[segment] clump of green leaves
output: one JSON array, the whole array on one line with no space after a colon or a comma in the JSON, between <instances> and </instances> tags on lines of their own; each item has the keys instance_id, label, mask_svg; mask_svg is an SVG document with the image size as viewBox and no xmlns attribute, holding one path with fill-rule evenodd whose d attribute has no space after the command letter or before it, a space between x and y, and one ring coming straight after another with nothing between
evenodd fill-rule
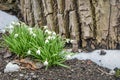
<instances>
[{"instance_id":1,"label":"clump of green leaves","mask_svg":"<svg viewBox=\"0 0 120 80\"><path fill-rule=\"evenodd\" d=\"M11 25L7 27L7 31L11 34L7 35L4 35L4 40L5 42L8 46L10 51L15 54L19 56L20 57L31 57L40 61L46 66L46 68L50 66L58 65L60 66L67 67L69 67L65 65L62 63L66 60L65 58L66 52L61 52L63 51L64 43L64 42L60 36L56 35L56 33L47 29L47 26L44 26L44 29L42 30L39 28L32 28L23 23L15 23L11 24Z\"/></svg>"},{"instance_id":2,"label":"clump of green leaves","mask_svg":"<svg viewBox=\"0 0 120 80\"><path fill-rule=\"evenodd\" d=\"M116 78L120 78L120 69L117 69L115 75Z\"/></svg>"}]
</instances>

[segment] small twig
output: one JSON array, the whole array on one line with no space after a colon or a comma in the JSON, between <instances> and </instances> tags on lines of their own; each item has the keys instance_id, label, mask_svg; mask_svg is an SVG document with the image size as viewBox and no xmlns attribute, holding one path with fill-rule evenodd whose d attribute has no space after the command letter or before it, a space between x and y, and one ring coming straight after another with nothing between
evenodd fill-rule
<instances>
[{"instance_id":1,"label":"small twig","mask_svg":"<svg viewBox=\"0 0 120 80\"><path fill-rule=\"evenodd\" d=\"M107 72L102 70L103 69L98 68L99 71L103 73L101 74L111 75Z\"/></svg>"}]
</instances>

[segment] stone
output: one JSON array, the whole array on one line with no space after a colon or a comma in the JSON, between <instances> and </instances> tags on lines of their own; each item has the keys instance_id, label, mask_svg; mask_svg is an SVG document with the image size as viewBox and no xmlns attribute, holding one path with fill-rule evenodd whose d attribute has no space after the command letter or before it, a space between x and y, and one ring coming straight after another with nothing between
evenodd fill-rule
<instances>
[{"instance_id":1,"label":"stone","mask_svg":"<svg viewBox=\"0 0 120 80\"><path fill-rule=\"evenodd\" d=\"M101 50L100 53L100 55L105 55L107 53L103 50Z\"/></svg>"},{"instance_id":2,"label":"stone","mask_svg":"<svg viewBox=\"0 0 120 80\"><path fill-rule=\"evenodd\" d=\"M4 73L11 72L19 71L20 70L20 66L16 64L12 63L14 62L9 62L6 66L4 70Z\"/></svg>"}]
</instances>

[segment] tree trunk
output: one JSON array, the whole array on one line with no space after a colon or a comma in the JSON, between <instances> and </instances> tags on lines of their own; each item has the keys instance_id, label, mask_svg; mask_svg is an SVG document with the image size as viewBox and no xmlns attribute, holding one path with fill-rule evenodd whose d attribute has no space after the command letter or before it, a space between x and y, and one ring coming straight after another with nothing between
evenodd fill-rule
<instances>
[{"instance_id":1,"label":"tree trunk","mask_svg":"<svg viewBox=\"0 0 120 80\"><path fill-rule=\"evenodd\" d=\"M79 47L85 48L89 50L90 49L104 48L107 49L116 49L114 48L120 49L120 0L20 0L20 4L21 12L24 18L24 21L30 25L32 26L36 24L40 26L47 25L51 31L52 30L53 30L60 34L63 37L70 38L78 41Z\"/></svg>"}]
</instances>

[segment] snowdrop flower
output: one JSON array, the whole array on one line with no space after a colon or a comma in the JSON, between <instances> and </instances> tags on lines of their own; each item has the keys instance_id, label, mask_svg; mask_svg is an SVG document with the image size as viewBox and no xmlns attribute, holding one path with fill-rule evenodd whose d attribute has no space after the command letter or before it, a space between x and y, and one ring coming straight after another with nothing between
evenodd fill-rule
<instances>
[{"instance_id":1,"label":"snowdrop flower","mask_svg":"<svg viewBox=\"0 0 120 80\"><path fill-rule=\"evenodd\" d=\"M45 30L45 33L49 32L47 31L49 30Z\"/></svg>"},{"instance_id":2,"label":"snowdrop flower","mask_svg":"<svg viewBox=\"0 0 120 80\"><path fill-rule=\"evenodd\" d=\"M51 34L56 35L56 33L54 32Z\"/></svg>"},{"instance_id":3,"label":"snowdrop flower","mask_svg":"<svg viewBox=\"0 0 120 80\"><path fill-rule=\"evenodd\" d=\"M29 32L30 31L34 30L32 28L28 28Z\"/></svg>"},{"instance_id":4,"label":"snowdrop flower","mask_svg":"<svg viewBox=\"0 0 120 80\"><path fill-rule=\"evenodd\" d=\"M31 54L31 50L28 50L27 54L30 55Z\"/></svg>"},{"instance_id":5,"label":"snowdrop flower","mask_svg":"<svg viewBox=\"0 0 120 80\"><path fill-rule=\"evenodd\" d=\"M14 26L10 24L8 28L11 29L15 28L14 27Z\"/></svg>"},{"instance_id":6,"label":"snowdrop flower","mask_svg":"<svg viewBox=\"0 0 120 80\"><path fill-rule=\"evenodd\" d=\"M70 39L66 39L66 42L69 43L70 41Z\"/></svg>"},{"instance_id":7,"label":"snowdrop flower","mask_svg":"<svg viewBox=\"0 0 120 80\"><path fill-rule=\"evenodd\" d=\"M33 31L30 31L30 34L34 34Z\"/></svg>"},{"instance_id":8,"label":"snowdrop flower","mask_svg":"<svg viewBox=\"0 0 120 80\"><path fill-rule=\"evenodd\" d=\"M11 24L15 24L14 20L12 23L11 21Z\"/></svg>"},{"instance_id":9,"label":"snowdrop flower","mask_svg":"<svg viewBox=\"0 0 120 80\"><path fill-rule=\"evenodd\" d=\"M21 24L18 22L14 23L19 26Z\"/></svg>"},{"instance_id":10,"label":"snowdrop flower","mask_svg":"<svg viewBox=\"0 0 120 80\"><path fill-rule=\"evenodd\" d=\"M47 24L45 27L44 25L44 29L47 29L48 28Z\"/></svg>"},{"instance_id":11,"label":"snowdrop flower","mask_svg":"<svg viewBox=\"0 0 120 80\"><path fill-rule=\"evenodd\" d=\"M44 66L47 66L48 65L48 61L47 60L44 62Z\"/></svg>"},{"instance_id":12,"label":"snowdrop flower","mask_svg":"<svg viewBox=\"0 0 120 80\"><path fill-rule=\"evenodd\" d=\"M49 40L52 39L51 35L50 37L49 35L47 39Z\"/></svg>"},{"instance_id":13,"label":"snowdrop flower","mask_svg":"<svg viewBox=\"0 0 120 80\"><path fill-rule=\"evenodd\" d=\"M39 49L36 51L36 54L40 55L40 53L41 53Z\"/></svg>"},{"instance_id":14,"label":"snowdrop flower","mask_svg":"<svg viewBox=\"0 0 120 80\"><path fill-rule=\"evenodd\" d=\"M55 36L52 36L51 39L55 39Z\"/></svg>"},{"instance_id":15,"label":"snowdrop flower","mask_svg":"<svg viewBox=\"0 0 120 80\"><path fill-rule=\"evenodd\" d=\"M48 30L48 34L51 34L53 32L49 31Z\"/></svg>"},{"instance_id":16,"label":"snowdrop flower","mask_svg":"<svg viewBox=\"0 0 120 80\"><path fill-rule=\"evenodd\" d=\"M70 40L70 41L72 44L74 40Z\"/></svg>"},{"instance_id":17,"label":"snowdrop flower","mask_svg":"<svg viewBox=\"0 0 120 80\"><path fill-rule=\"evenodd\" d=\"M32 34L35 39L36 35L36 34L34 33Z\"/></svg>"},{"instance_id":18,"label":"snowdrop flower","mask_svg":"<svg viewBox=\"0 0 120 80\"><path fill-rule=\"evenodd\" d=\"M14 38L17 38L18 36L18 34L16 34L15 33Z\"/></svg>"},{"instance_id":19,"label":"snowdrop flower","mask_svg":"<svg viewBox=\"0 0 120 80\"><path fill-rule=\"evenodd\" d=\"M71 59L71 55L66 55L66 59L68 60Z\"/></svg>"},{"instance_id":20,"label":"snowdrop flower","mask_svg":"<svg viewBox=\"0 0 120 80\"><path fill-rule=\"evenodd\" d=\"M48 38L46 41L45 39L45 43L49 43L49 42Z\"/></svg>"},{"instance_id":21,"label":"snowdrop flower","mask_svg":"<svg viewBox=\"0 0 120 80\"><path fill-rule=\"evenodd\" d=\"M52 32L48 30L45 30L45 33L51 34Z\"/></svg>"},{"instance_id":22,"label":"snowdrop flower","mask_svg":"<svg viewBox=\"0 0 120 80\"><path fill-rule=\"evenodd\" d=\"M13 29L10 29L9 31L10 35L13 31Z\"/></svg>"}]
</instances>

